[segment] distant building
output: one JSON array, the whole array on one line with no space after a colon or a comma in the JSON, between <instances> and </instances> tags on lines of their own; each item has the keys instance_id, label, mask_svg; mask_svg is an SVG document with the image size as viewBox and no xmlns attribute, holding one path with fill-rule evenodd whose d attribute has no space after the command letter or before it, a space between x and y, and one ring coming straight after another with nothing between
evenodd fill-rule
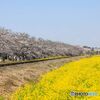
<instances>
[{"instance_id":1,"label":"distant building","mask_svg":"<svg viewBox=\"0 0 100 100\"><path fill-rule=\"evenodd\" d=\"M87 46L83 46L83 50L86 51L91 51L92 49L92 48Z\"/></svg>"}]
</instances>

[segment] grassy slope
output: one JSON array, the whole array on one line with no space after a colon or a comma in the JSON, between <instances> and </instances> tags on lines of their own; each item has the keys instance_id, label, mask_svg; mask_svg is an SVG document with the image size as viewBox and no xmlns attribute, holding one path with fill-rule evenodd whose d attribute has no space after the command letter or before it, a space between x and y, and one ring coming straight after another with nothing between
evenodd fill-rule
<instances>
[{"instance_id":1,"label":"grassy slope","mask_svg":"<svg viewBox=\"0 0 100 100\"><path fill-rule=\"evenodd\" d=\"M27 84L23 87L19 88L13 95L12 93L11 100L76 100L80 99L89 100L100 100L100 97L98 96L81 96L73 97L75 96L70 96L70 92L74 91L75 92L97 92L99 94L100 92L99 87L100 89L100 56L96 56L94 57L81 59L81 60L73 62L66 64L60 68L59 68L44 75L38 84L32 84L34 83Z\"/></svg>"}]
</instances>

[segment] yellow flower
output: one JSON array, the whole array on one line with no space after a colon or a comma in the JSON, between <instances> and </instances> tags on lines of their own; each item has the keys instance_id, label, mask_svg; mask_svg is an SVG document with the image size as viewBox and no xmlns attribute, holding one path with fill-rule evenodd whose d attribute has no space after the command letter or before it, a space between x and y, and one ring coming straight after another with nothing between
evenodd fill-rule
<instances>
[{"instance_id":1,"label":"yellow flower","mask_svg":"<svg viewBox=\"0 0 100 100\"><path fill-rule=\"evenodd\" d=\"M63 66L59 68L44 75L43 76L39 83L35 84L26 84L25 87L22 87L17 90L13 95L12 93L11 100L100 100L100 56L93 56L95 57L81 59L81 60L73 62L66 64ZM97 96L71 96L70 93L74 91L75 92L93 92L97 93Z\"/></svg>"}]
</instances>

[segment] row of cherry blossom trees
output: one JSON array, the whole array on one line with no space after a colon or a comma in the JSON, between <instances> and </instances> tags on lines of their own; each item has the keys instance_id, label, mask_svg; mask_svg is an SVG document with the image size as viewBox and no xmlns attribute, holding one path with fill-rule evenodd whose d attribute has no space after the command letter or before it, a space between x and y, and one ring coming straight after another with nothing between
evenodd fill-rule
<instances>
[{"instance_id":1,"label":"row of cherry blossom trees","mask_svg":"<svg viewBox=\"0 0 100 100\"><path fill-rule=\"evenodd\" d=\"M81 55L83 51L80 47L78 47L67 44L59 42L54 42L49 40L45 40L41 38L30 37L27 33L18 32L14 32L10 30L4 28L0 28L0 58L4 60L3 61L6 59L13 60L30 60L36 58L43 58L51 56L74 56Z\"/></svg>"}]
</instances>

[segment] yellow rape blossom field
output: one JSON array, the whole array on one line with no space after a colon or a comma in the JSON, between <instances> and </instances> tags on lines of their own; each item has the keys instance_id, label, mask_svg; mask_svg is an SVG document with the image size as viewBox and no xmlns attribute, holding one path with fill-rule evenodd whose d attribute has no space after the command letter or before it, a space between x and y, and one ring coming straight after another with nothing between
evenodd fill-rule
<instances>
[{"instance_id":1,"label":"yellow rape blossom field","mask_svg":"<svg viewBox=\"0 0 100 100\"><path fill-rule=\"evenodd\" d=\"M80 60L68 63L61 67L46 74L42 76L42 78L37 84L31 83L27 84L23 87L21 87L18 89L11 95L10 100L100 100L100 56L95 56L88 58L84 58ZM92 93L92 92L96 94L94 95L78 95L76 94L81 92L82 93ZM74 92L74 95L71 95L72 92Z\"/></svg>"}]
</instances>

